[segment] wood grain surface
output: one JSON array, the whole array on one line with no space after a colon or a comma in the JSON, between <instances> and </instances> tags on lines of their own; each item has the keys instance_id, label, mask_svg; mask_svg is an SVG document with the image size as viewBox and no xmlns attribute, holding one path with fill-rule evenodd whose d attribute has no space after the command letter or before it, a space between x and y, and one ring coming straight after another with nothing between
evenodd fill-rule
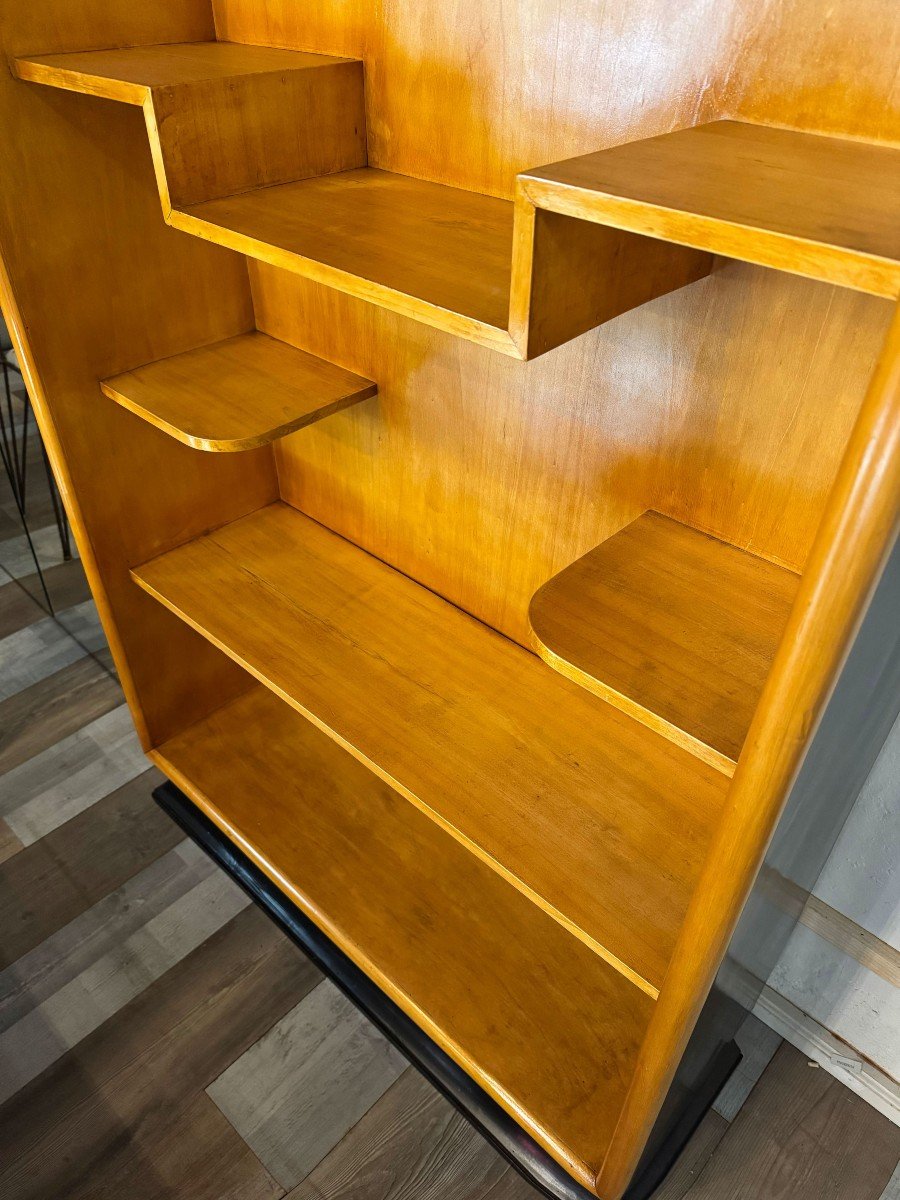
<instances>
[{"instance_id":1,"label":"wood grain surface","mask_svg":"<svg viewBox=\"0 0 900 1200\"><path fill-rule=\"evenodd\" d=\"M258 688L155 751L157 762L316 923L554 1156L585 1182L589 1182L613 1128L636 1050L653 1006L648 996L560 926L327 737L266 689ZM534 1056L534 1030L540 1030L542 1053Z\"/></svg>"},{"instance_id":2,"label":"wood grain surface","mask_svg":"<svg viewBox=\"0 0 900 1200\"><path fill-rule=\"evenodd\" d=\"M797 575L655 513L647 513L550 580L534 597L529 614L537 650L549 665L728 775L732 776L761 692L786 625L799 583Z\"/></svg>"},{"instance_id":3,"label":"wood grain surface","mask_svg":"<svg viewBox=\"0 0 900 1200\"><path fill-rule=\"evenodd\" d=\"M657 994L704 849L724 803L728 781L719 772L602 702L457 609L286 505L275 505L148 563L133 572L137 582L311 720L652 996Z\"/></svg>"},{"instance_id":4,"label":"wood grain surface","mask_svg":"<svg viewBox=\"0 0 900 1200\"><path fill-rule=\"evenodd\" d=\"M376 394L377 384L255 331L143 366L102 382L104 394L178 440L197 449L216 452L234 452L260 447Z\"/></svg>"}]
</instances>

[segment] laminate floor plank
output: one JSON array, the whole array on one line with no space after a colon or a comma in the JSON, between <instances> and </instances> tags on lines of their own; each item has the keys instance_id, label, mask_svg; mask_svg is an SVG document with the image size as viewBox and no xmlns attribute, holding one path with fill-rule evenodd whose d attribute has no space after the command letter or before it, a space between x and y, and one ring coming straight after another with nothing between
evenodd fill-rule
<instances>
[{"instance_id":1,"label":"laminate floor plank","mask_svg":"<svg viewBox=\"0 0 900 1200\"><path fill-rule=\"evenodd\" d=\"M653 1195L653 1200L683 1200L689 1193L729 1129L729 1122L715 1110L707 1113L662 1184Z\"/></svg>"},{"instance_id":2,"label":"laminate floor plank","mask_svg":"<svg viewBox=\"0 0 900 1200\"><path fill-rule=\"evenodd\" d=\"M192 1123L200 1109L219 1131L231 1128L202 1091L322 980L319 971L258 911L248 907L0 1109L0 1194L7 1200L94 1200L125 1197L208 1200L276 1195L259 1187L259 1173L247 1184L247 1156L241 1151L240 1174L228 1176L228 1158L220 1161L215 1138L211 1145Z\"/></svg>"},{"instance_id":3,"label":"laminate floor plank","mask_svg":"<svg viewBox=\"0 0 900 1200\"><path fill-rule=\"evenodd\" d=\"M26 536L22 531L0 542L0 565L14 580L35 573L35 563ZM64 561L58 530L54 522L30 529L31 541L37 554L42 570L48 570ZM78 557L78 550L73 538L71 548L73 559Z\"/></svg>"},{"instance_id":4,"label":"laminate floor plank","mask_svg":"<svg viewBox=\"0 0 900 1200\"><path fill-rule=\"evenodd\" d=\"M56 622L89 653L94 654L104 649L107 645L100 621L99 614L93 599L89 598L83 602L61 610L56 613Z\"/></svg>"},{"instance_id":5,"label":"laminate floor plank","mask_svg":"<svg viewBox=\"0 0 900 1200\"><path fill-rule=\"evenodd\" d=\"M22 843L12 832L3 820L0 818L0 864L4 863L24 848ZM2 946L0 946L0 953L2 953Z\"/></svg>"},{"instance_id":6,"label":"laminate floor plank","mask_svg":"<svg viewBox=\"0 0 900 1200\"><path fill-rule=\"evenodd\" d=\"M30 589L24 588L0 569L0 641L28 626L40 621L48 615L31 593Z\"/></svg>"},{"instance_id":7,"label":"laminate floor plank","mask_svg":"<svg viewBox=\"0 0 900 1200\"><path fill-rule=\"evenodd\" d=\"M0 794L0 816L25 845L29 845L62 825L114 790L146 770L147 761L136 735L128 708L124 703L6 774Z\"/></svg>"},{"instance_id":8,"label":"laminate floor plank","mask_svg":"<svg viewBox=\"0 0 900 1200\"><path fill-rule=\"evenodd\" d=\"M123 703L123 693L118 683L94 657L85 656L42 680L0 702L0 775L28 760Z\"/></svg>"},{"instance_id":9,"label":"laminate floor plank","mask_svg":"<svg viewBox=\"0 0 900 1200\"><path fill-rule=\"evenodd\" d=\"M0 701L4 701L66 667L86 654L85 648L72 638L52 617L45 617L7 636L0 641Z\"/></svg>"},{"instance_id":10,"label":"laminate floor plank","mask_svg":"<svg viewBox=\"0 0 900 1200\"><path fill-rule=\"evenodd\" d=\"M182 840L182 832L153 802L151 792L163 780L156 768L150 768L43 838L22 850L0 868L0 970L24 955L171 850Z\"/></svg>"},{"instance_id":11,"label":"laminate floor plank","mask_svg":"<svg viewBox=\"0 0 900 1200\"><path fill-rule=\"evenodd\" d=\"M405 1070L407 1061L330 981L323 981L206 1091L274 1177L286 1188L299 1184Z\"/></svg>"},{"instance_id":12,"label":"laminate floor plank","mask_svg":"<svg viewBox=\"0 0 900 1200\"><path fill-rule=\"evenodd\" d=\"M0 1035L104 957L115 953L139 930L202 882L217 874L215 866L194 844L185 840L89 908L0 972Z\"/></svg>"},{"instance_id":13,"label":"laminate floor plank","mask_svg":"<svg viewBox=\"0 0 900 1200\"><path fill-rule=\"evenodd\" d=\"M408 1068L400 1078L285 1200L489 1200L539 1200L540 1194L522 1179L467 1121L415 1071Z\"/></svg>"},{"instance_id":14,"label":"laminate floor plank","mask_svg":"<svg viewBox=\"0 0 900 1200\"><path fill-rule=\"evenodd\" d=\"M45 569L42 564L42 574L55 612L59 613L90 599L90 591L81 560L73 556L71 560L61 562ZM38 575L35 573L17 578L15 586L29 594L42 609L46 602Z\"/></svg>"},{"instance_id":15,"label":"laminate floor plank","mask_svg":"<svg viewBox=\"0 0 900 1200\"><path fill-rule=\"evenodd\" d=\"M786 1044L782 1046L688 1195L689 1200L812 1200L878 1200L900 1157L900 1129L821 1069L812 1069L798 1050Z\"/></svg>"},{"instance_id":16,"label":"laminate floor plank","mask_svg":"<svg viewBox=\"0 0 900 1200\"><path fill-rule=\"evenodd\" d=\"M879 1200L900 1200L900 1160L898 1163Z\"/></svg>"},{"instance_id":17,"label":"laminate floor plank","mask_svg":"<svg viewBox=\"0 0 900 1200\"><path fill-rule=\"evenodd\" d=\"M115 939L113 945L0 1034L0 1104L14 1095L95 1030L248 905L249 897L219 870L202 879L158 913L152 914L133 931ZM76 942L72 956L77 960L80 947ZM67 963L62 963L60 974L65 975Z\"/></svg>"}]
</instances>

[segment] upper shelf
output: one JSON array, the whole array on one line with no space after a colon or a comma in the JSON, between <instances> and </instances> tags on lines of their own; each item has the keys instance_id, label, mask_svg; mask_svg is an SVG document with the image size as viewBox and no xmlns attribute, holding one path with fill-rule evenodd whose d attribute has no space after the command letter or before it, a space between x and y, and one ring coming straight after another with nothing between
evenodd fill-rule
<instances>
[{"instance_id":1,"label":"upper shelf","mask_svg":"<svg viewBox=\"0 0 900 1200\"><path fill-rule=\"evenodd\" d=\"M799 585L799 575L650 511L555 576L536 593L529 612L536 647L543 658L556 669L730 776L734 770Z\"/></svg>"},{"instance_id":2,"label":"upper shelf","mask_svg":"<svg viewBox=\"0 0 900 1200\"><path fill-rule=\"evenodd\" d=\"M197 42L155 45L36 56L16 61L16 72L20 78L67 90L141 106L154 89L208 84L255 75L290 72L350 61L321 54L226 42Z\"/></svg>"},{"instance_id":3,"label":"upper shelf","mask_svg":"<svg viewBox=\"0 0 900 1200\"><path fill-rule=\"evenodd\" d=\"M157 763L300 908L427 1033L573 1175L591 1190L613 1132L654 1002L279 699L259 686L151 752Z\"/></svg>"},{"instance_id":4,"label":"upper shelf","mask_svg":"<svg viewBox=\"0 0 900 1200\"><path fill-rule=\"evenodd\" d=\"M376 384L339 367L258 332L250 332L142 366L100 383L104 394L183 443L207 451L240 451L262 446L377 393Z\"/></svg>"},{"instance_id":5,"label":"upper shelf","mask_svg":"<svg viewBox=\"0 0 900 1200\"><path fill-rule=\"evenodd\" d=\"M17 60L14 68L21 79L143 106L166 221L179 229L313 279L403 315L515 357L532 358L644 302L703 277L712 261L703 253L549 213L537 217L533 206L367 168L362 63L263 47L210 43L49 55Z\"/></svg>"},{"instance_id":6,"label":"upper shelf","mask_svg":"<svg viewBox=\"0 0 900 1200\"><path fill-rule=\"evenodd\" d=\"M537 658L426 589L288 506L277 503L150 561L132 573L139 584L349 750L650 995L657 995L714 824L723 804L728 782L721 774L544 667Z\"/></svg>"},{"instance_id":7,"label":"upper shelf","mask_svg":"<svg viewBox=\"0 0 900 1200\"><path fill-rule=\"evenodd\" d=\"M576 158L518 176L515 203L368 167L361 62L265 47L214 42L50 55L16 60L15 71L25 80L143 106L165 218L174 227L307 277L393 311L515 357L532 358L644 303L704 277L716 253L891 297L900 294L900 236L895 219L900 150L725 120Z\"/></svg>"},{"instance_id":8,"label":"upper shelf","mask_svg":"<svg viewBox=\"0 0 900 1200\"><path fill-rule=\"evenodd\" d=\"M196 233L255 258L284 267L397 311L506 350L512 346L507 332L513 228L512 202L371 168L363 168L247 192L189 207L173 223L183 230Z\"/></svg>"},{"instance_id":9,"label":"upper shelf","mask_svg":"<svg viewBox=\"0 0 900 1200\"><path fill-rule=\"evenodd\" d=\"M734 121L716 122L624 145L530 171L519 177L527 198L542 207L727 256L894 299L900 292L900 149Z\"/></svg>"}]
</instances>

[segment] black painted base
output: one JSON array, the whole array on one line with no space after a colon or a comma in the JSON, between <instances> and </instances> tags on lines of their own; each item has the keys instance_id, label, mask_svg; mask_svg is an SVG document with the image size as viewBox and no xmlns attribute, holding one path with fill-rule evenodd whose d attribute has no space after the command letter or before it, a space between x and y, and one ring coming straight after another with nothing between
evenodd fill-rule
<instances>
[{"instance_id":1,"label":"black painted base","mask_svg":"<svg viewBox=\"0 0 900 1200\"><path fill-rule=\"evenodd\" d=\"M381 1031L528 1181L551 1200L597 1200L574 1180L560 1166L297 907L179 789L167 781L153 793L155 800L184 831L219 864ZM678 1106L651 1157L642 1161L624 1200L649 1200L741 1058L734 1042L723 1045L700 1085Z\"/></svg>"}]
</instances>

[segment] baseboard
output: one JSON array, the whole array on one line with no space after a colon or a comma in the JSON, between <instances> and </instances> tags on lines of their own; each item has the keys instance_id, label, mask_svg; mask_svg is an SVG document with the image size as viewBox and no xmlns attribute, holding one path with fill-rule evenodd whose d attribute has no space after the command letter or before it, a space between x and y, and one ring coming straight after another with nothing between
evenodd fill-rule
<instances>
[{"instance_id":1,"label":"baseboard","mask_svg":"<svg viewBox=\"0 0 900 1200\"><path fill-rule=\"evenodd\" d=\"M854 1048L837 1037L770 987L765 985L755 1005L755 1015L895 1124L900 1125L900 1084L861 1056Z\"/></svg>"}]
</instances>

